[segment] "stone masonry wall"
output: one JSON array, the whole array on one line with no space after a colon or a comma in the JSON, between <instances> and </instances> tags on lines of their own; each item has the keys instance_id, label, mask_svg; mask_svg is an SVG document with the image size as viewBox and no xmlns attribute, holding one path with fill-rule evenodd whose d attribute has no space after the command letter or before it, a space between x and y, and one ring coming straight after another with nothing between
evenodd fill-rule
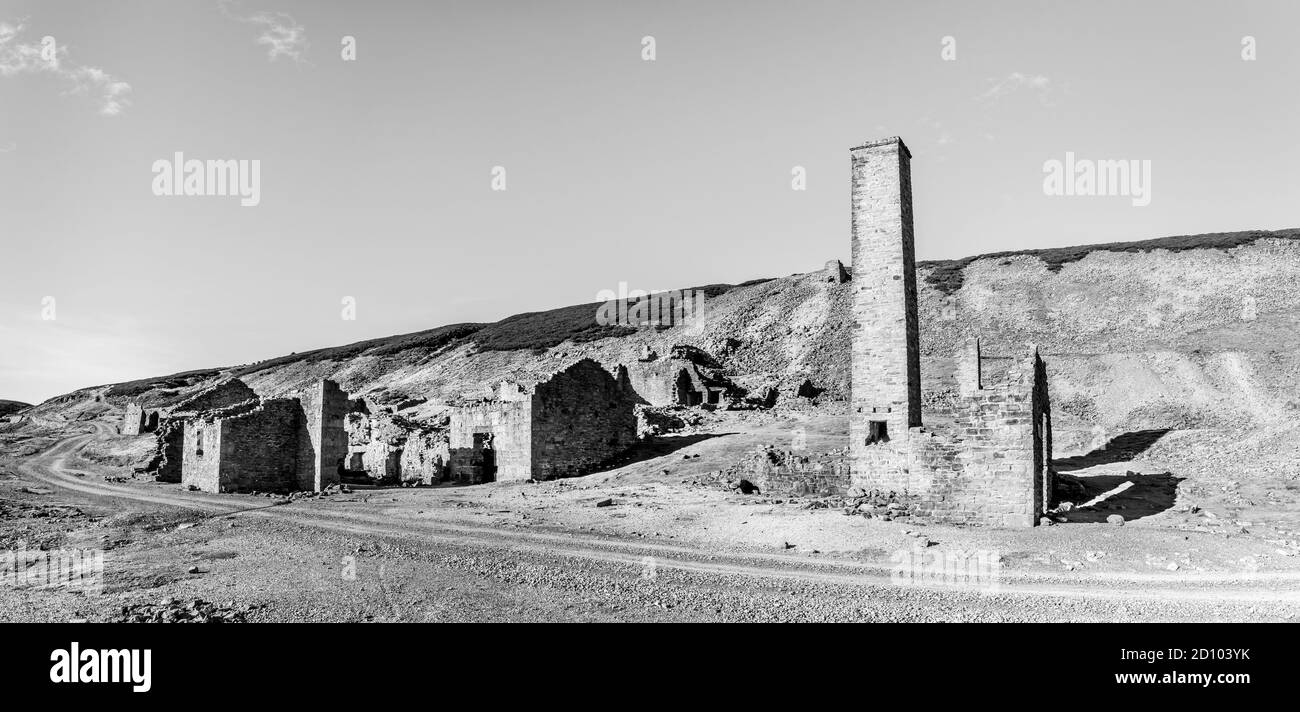
<instances>
[{"instance_id":1,"label":"stone masonry wall","mask_svg":"<svg viewBox=\"0 0 1300 712\"><path fill-rule=\"evenodd\" d=\"M801 455L788 451L769 449L758 456L751 471L762 493L768 496L819 496L846 495L851 485L849 462L846 456L822 453L810 455Z\"/></svg>"},{"instance_id":2,"label":"stone masonry wall","mask_svg":"<svg viewBox=\"0 0 1300 712\"><path fill-rule=\"evenodd\" d=\"M542 480L585 474L623 452L637 441L636 398L594 360L583 359L535 388L532 399L532 426L531 433L533 458L532 477Z\"/></svg>"}]
</instances>

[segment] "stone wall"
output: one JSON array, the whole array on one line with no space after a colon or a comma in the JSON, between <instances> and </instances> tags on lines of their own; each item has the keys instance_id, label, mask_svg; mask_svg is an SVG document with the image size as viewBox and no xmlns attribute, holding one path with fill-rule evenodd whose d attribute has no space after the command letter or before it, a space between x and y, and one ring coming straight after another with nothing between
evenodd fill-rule
<instances>
[{"instance_id":1,"label":"stone wall","mask_svg":"<svg viewBox=\"0 0 1300 712\"><path fill-rule=\"evenodd\" d=\"M762 494L770 496L808 496L821 497L847 494L851 484L849 460L846 455L826 453L802 455L788 451L768 449L754 458L750 472Z\"/></svg>"},{"instance_id":2,"label":"stone wall","mask_svg":"<svg viewBox=\"0 0 1300 712\"><path fill-rule=\"evenodd\" d=\"M531 434L533 458L532 478L542 480L585 474L623 452L637 441L636 399L611 374L593 360L583 359L536 387L532 397L532 421Z\"/></svg>"}]
</instances>

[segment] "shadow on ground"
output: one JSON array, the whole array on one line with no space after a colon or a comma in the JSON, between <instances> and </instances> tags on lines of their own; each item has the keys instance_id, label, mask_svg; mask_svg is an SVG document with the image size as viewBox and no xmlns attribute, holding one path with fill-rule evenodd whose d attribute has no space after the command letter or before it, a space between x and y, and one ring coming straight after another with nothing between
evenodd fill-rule
<instances>
[{"instance_id":1,"label":"shadow on ground","mask_svg":"<svg viewBox=\"0 0 1300 712\"><path fill-rule=\"evenodd\" d=\"M1101 448L1083 455L1054 460L1053 465L1056 472L1070 472L1098 465L1131 461L1149 448L1172 429L1165 428L1128 432L1111 439Z\"/></svg>"},{"instance_id":2,"label":"shadow on ground","mask_svg":"<svg viewBox=\"0 0 1300 712\"><path fill-rule=\"evenodd\" d=\"M738 434L736 433L702 433L698 434L675 436L653 436L639 442L616 460L610 464L615 467L621 467L667 455L679 450L709 439Z\"/></svg>"},{"instance_id":3,"label":"shadow on ground","mask_svg":"<svg viewBox=\"0 0 1300 712\"><path fill-rule=\"evenodd\" d=\"M1085 477L1063 474L1057 475L1057 503L1068 501L1077 506L1118 488L1126 483L1130 483L1126 489L1115 493L1087 508L1070 510L1056 515L1068 523L1082 522L1087 523L1105 522L1109 515L1118 514L1130 521L1157 514L1172 508L1176 499L1178 484L1185 479L1168 473L1152 474L1130 473L1123 475L1100 475Z\"/></svg>"}]
</instances>

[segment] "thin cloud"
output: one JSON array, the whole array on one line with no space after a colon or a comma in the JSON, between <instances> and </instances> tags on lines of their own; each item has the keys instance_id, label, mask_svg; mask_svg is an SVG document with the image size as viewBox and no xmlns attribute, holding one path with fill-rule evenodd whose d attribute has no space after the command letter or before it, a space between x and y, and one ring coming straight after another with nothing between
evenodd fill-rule
<instances>
[{"instance_id":1,"label":"thin cloud","mask_svg":"<svg viewBox=\"0 0 1300 712\"><path fill-rule=\"evenodd\" d=\"M957 141L941 122L929 116L920 118L919 122L932 130L936 135L934 139L937 146L944 146L952 144Z\"/></svg>"},{"instance_id":2,"label":"thin cloud","mask_svg":"<svg viewBox=\"0 0 1300 712\"><path fill-rule=\"evenodd\" d=\"M46 73L57 77L71 84L68 93L82 95L95 95L99 97L101 115L118 116L130 102L127 96L131 90L131 86L98 67L78 65L68 59L67 48L56 42L54 55L46 57L41 41L25 42L21 37L26 29L25 25L0 22L0 76L9 77L31 73Z\"/></svg>"},{"instance_id":3,"label":"thin cloud","mask_svg":"<svg viewBox=\"0 0 1300 712\"><path fill-rule=\"evenodd\" d=\"M305 28L286 13L262 11L248 15L238 14L236 3L231 0L222 0L219 5L222 12L229 18L239 22L258 26L260 33L256 43L268 47L268 58L273 61L282 56L299 63L304 60L308 46Z\"/></svg>"},{"instance_id":4,"label":"thin cloud","mask_svg":"<svg viewBox=\"0 0 1300 712\"><path fill-rule=\"evenodd\" d=\"M976 97L980 101L992 101L1023 89L1029 90L1036 94L1041 102L1048 103L1049 95L1053 89L1053 85L1050 79L1043 75L1031 75L1018 72L1013 72L999 79L988 79L991 86L988 90Z\"/></svg>"},{"instance_id":5,"label":"thin cloud","mask_svg":"<svg viewBox=\"0 0 1300 712\"><path fill-rule=\"evenodd\" d=\"M7 153L12 152L18 148L17 144L13 142L8 142L0 146L0 153Z\"/></svg>"}]
</instances>

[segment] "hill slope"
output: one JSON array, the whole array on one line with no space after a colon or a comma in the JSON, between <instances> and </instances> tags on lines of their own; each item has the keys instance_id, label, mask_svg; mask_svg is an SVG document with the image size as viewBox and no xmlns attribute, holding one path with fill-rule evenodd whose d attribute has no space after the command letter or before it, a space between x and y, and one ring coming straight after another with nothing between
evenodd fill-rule
<instances>
[{"instance_id":1,"label":"hill slope","mask_svg":"<svg viewBox=\"0 0 1300 712\"><path fill-rule=\"evenodd\" d=\"M0 417L15 413L24 409L31 407L31 405L23 402L0 399Z\"/></svg>"},{"instance_id":2,"label":"hill slope","mask_svg":"<svg viewBox=\"0 0 1300 712\"><path fill-rule=\"evenodd\" d=\"M948 387L956 350L967 336L981 336L990 369L1003 357L1023 352L1025 343L1036 342L1047 359L1063 446L1100 428L1107 432L1169 427L1241 428L1290 426L1300 410L1300 229L1274 232L1255 231L979 256L957 261L918 264L918 288L925 387L932 395ZM513 316L492 324L461 324L272 359L243 366L204 370L80 391L42 404L37 412L63 411L101 393L112 403L135 397L161 406L221 378L237 374L264 396L287 392L324 376L338 380L348 391L382 405L426 397L429 401L402 413L418 420L438 412L439 401L481 391L483 385L503 379L538 380L586 356L610 366L634 361L646 346L664 354L674 343L694 345L714 355L743 387L774 385L788 391L807 378L827 390L825 400L841 399L847 394L850 288L821 271L774 279L701 288L709 295L704 316L685 326L638 329L596 326L594 304Z\"/></svg>"}]
</instances>

